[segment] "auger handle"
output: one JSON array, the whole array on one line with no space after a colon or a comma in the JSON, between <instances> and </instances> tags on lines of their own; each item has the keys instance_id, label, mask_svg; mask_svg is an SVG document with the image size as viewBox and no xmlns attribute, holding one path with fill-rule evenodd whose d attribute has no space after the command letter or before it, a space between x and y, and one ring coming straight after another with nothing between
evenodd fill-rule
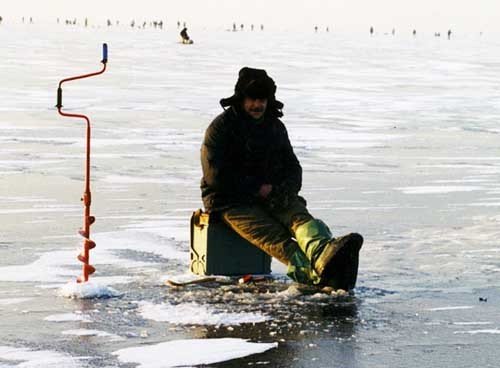
<instances>
[{"instance_id":1,"label":"auger handle","mask_svg":"<svg viewBox=\"0 0 500 368\"><path fill-rule=\"evenodd\" d=\"M108 60L108 47L106 43L103 43L103 47L102 52L103 58L101 62L104 64L106 64Z\"/></svg>"}]
</instances>

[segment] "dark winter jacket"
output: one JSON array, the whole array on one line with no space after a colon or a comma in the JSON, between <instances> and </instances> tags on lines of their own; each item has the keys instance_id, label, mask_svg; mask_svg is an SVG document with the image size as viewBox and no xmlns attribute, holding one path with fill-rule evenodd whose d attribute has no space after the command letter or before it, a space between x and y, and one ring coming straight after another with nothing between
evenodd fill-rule
<instances>
[{"instance_id":1,"label":"dark winter jacket","mask_svg":"<svg viewBox=\"0 0 500 368\"><path fill-rule=\"evenodd\" d=\"M288 196L296 196L301 189L302 179L302 169L290 143L286 129L283 123L276 117L266 115L262 121L257 122L243 112L231 107L215 118L205 132L205 136L201 149L201 159L203 174L201 185L202 196L205 209L210 212L225 209L238 204L253 203L259 200L257 195L262 184L272 184L273 188L268 201L279 201Z\"/></svg>"}]
</instances>

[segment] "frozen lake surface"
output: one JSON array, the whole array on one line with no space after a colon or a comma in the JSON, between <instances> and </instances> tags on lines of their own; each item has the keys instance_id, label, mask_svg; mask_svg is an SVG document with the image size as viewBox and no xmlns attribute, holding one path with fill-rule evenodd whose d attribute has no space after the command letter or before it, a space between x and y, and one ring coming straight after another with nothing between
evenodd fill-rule
<instances>
[{"instance_id":1,"label":"frozen lake surface","mask_svg":"<svg viewBox=\"0 0 500 368\"><path fill-rule=\"evenodd\" d=\"M0 367L158 367L208 365L215 367L269 366L274 367L497 367L500 336L500 85L500 42L491 35L457 35L451 41L424 35L373 36L327 33L243 32L191 29L195 44L187 47L178 43L176 30L86 29L75 27L0 25L0 281ZM176 291L163 285L166 276L184 276L188 267L188 225L190 213L201 206L199 149L205 127L221 110L218 100L231 95L238 70L244 65L265 68L278 84L277 98L285 103L283 120L304 170L303 192L312 213L329 224L335 235L357 230L365 237L355 298L334 300L318 295L300 296L283 280L256 286L192 287ZM92 211L96 218L91 237L98 245L91 253L97 291L111 292L115 297L104 299L65 298L60 289L79 275L77 231L82 221L84 127L80 121L60 117L55 110L57 84L61 78L99 70L101 43L107 42L110 48L108 71L99 77L66 85L63 102L67 111L89 113L93 124L92 157ZM284 267L273 263L274 274L283 275Z\"/></svg>"}]
</instances>

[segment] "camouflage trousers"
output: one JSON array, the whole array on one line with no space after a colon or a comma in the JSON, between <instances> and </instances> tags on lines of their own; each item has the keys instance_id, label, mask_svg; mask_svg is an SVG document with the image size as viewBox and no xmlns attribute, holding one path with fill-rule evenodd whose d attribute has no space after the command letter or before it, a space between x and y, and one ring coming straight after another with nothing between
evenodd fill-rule
<instances>
[{"instance_id":1,"label":"camouflage trousers","mask_svg":"<svg viewBox=\"0 0 500 368\"><path fill-rule=\"evenodd\" d=\"M225 223L241 236L257 247L286 265L289 263L289 257L295 250L296 244L293 238L295 228L313 218L307 210L305 202L301 197L298 197L290 202L286 208L273 208L263 203L246 204L236 206L221 212L221 217Z\"/></svg>"}]
</instances>

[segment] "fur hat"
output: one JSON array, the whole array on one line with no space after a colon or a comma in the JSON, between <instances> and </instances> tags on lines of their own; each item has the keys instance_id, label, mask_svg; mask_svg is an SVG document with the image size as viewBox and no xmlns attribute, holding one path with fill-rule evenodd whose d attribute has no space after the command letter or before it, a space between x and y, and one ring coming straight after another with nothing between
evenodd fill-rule
<instances>
[{"instance_id":1,"label":"fur hat","mask_svg":"<svg viewBox=\"0 0 500 368\"><path fill-rule=\"evenodd\" d=\"M275 99L275 95L277 87L272 78L270 78L265 70L246 67L243 67L239 72L238 80L235 86L233 96L220 100L222 107L233 106L238 107L246 96L255 99L260 98L268 100L268 106L267 110L274 113L276 116L280 117L283 115L281 111L283 104Z\"/></svg>"}]
</instances>

